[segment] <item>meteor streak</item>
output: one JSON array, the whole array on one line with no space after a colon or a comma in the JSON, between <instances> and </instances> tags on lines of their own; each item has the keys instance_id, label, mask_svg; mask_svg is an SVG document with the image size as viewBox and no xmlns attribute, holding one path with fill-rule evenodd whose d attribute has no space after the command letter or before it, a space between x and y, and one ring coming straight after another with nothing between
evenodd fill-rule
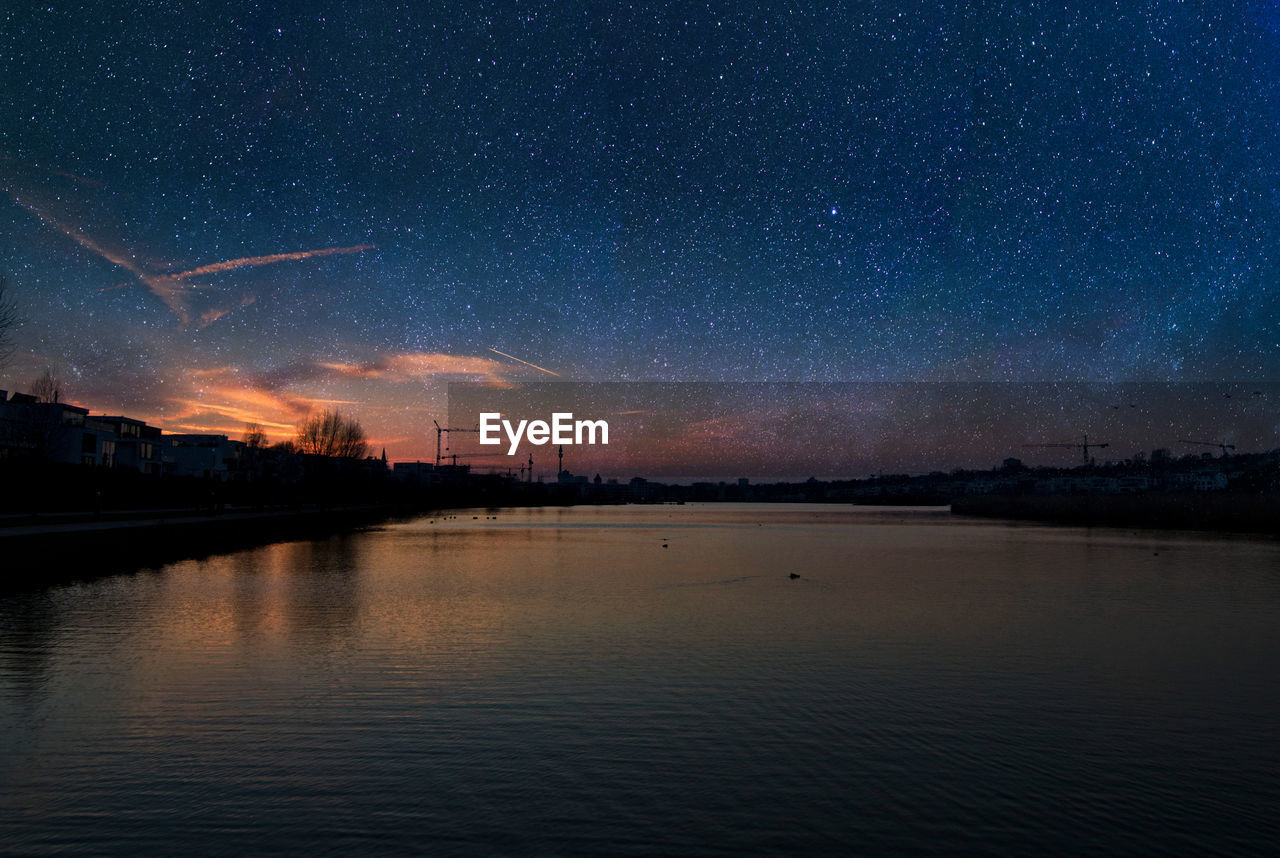
<instances>
[{"instance_id":1,"label":"meteor streak","mask_svg":"<svg viewBox=\"0 0 1280 858\"><path fill-rule=\"evenodd\" d=\"M548 374L559 377L560 374L550 370L500 351L495 348L490 347L490 351Z\"/></svg>"}]
</instances>

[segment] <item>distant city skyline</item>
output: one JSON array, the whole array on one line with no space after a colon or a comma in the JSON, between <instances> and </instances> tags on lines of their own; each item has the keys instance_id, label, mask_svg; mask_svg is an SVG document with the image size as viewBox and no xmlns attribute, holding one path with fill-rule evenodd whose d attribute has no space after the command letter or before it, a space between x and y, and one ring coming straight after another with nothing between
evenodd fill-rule
<instances>
[{"instance_id":1,"label":"distant city skyline","mask_svg":"<svg viewBox=\"0 0 1280 858\"><path fill-rule=\"evenodd\" d=\"M461 456L460 463L499 468L520 468L532 454L536 473L556 474L559 449L554 442L536 445L522 439L515 455L508 455L509 442L497 447L478 444L480 414L498 412L513 421L538 419L549 422L553 412L572 413L574 420L609 421L609 443L565 444L565 467L576 474L685 480L748 478L782 480L865 478L874 473L949 471L956 468L989 469L1014 456L1030 465L1074 467L1085 461L1083 443L1098 463L1144 457L1163 447L1175 456L1206 451L1219 455L1223 443L1240 452L1262 452L1280 447L1280 383L1010 383L1006 382L724 383L525 382L504 387L461 383L449 385L450 410L442 450Z\"/></svg>"},{"instance_id":2,"label":"distant city skyline","mask_svg":"<svg viewBox=\"0 0 1280 858\"><path fill-rule=\"evenodd\" d=\"M239 435L253 422L280 441L312 410L335 407L356 417L393 460L432 459L450 381L858 382L979 381L1232 382L1280 378L1280 13L1269 3L1024 6L873 3L814 8L792 4L419 4L359 9L348 4L282 4L251 10L183 4L162 8L127 1L75 9L54 4L0 11L9 94L0 104L0 264L22 317L0 389L23 390L48 366L63 376L67 399L99 413L130 415L172 431ZM704 424L707 456L737 455L742 436L728 412ZM785 448L764 446L751 455L774 462Z\"/></svg>"}]
</instances>

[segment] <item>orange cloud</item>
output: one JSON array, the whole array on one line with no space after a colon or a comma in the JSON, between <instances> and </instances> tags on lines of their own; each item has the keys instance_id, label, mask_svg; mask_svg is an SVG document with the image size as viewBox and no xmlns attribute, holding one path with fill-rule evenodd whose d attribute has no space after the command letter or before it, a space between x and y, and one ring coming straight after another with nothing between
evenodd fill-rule
<instances>
[{"instance_id":1,"label":"orange cloud","mask_svg":"<svg viewBox=\"0 0 1280 858\"><path fill-rule=\"evenodd\" d=\"M349 400L305 396L282 389L261 374L242 373L233 368L209 373L210 381L199 386L196 392L206 399L210 397L238 403L239 407L251 407L261 415L283 413L296 419L318 409L338 405L354 404Z\"/></svg>"},{"instance_id":2,"label":"orange cloud","mask_svg":"<svg viewBox=\"0 0 1280 858\"><path fill-rule=\"evenodd\" d=\"M402 352L363 362L302 361L267 372L247 372L232 366L215 366L188 372L189 388L170 398L161 424L190 430L237 435L247 423L258 423L273 441L293 437L296 422L316 410L333 407L358 408L369 429L387 439L379 444L402 445L412 454L424 455L428 440L422 427L431 425L427 415L440 412L415 406L391 385L453 377L478 378L492 384L507 385L504 374L512 368L484 357L422 352Z\"/></svg>"},{"instance_id":3,"label":"orange cloud","mask_svg":"<svg viewBox=\"0 0 1280 858\"><path fill-rule=\"evenodd\" d=\"M174 398L169 401L180 407L180 412L166 418L166 422L180 421L186 423L212 414L235 421L238 428L242 428L245 424L254 423L262 425L265 429L292 430L293 424L282 423L264 418L261 410L234 405L228 405L213 403L203 399Z\"/></svg>"},{"instance_id":4,"label":"orange cloud","mask_svg":"<svg viewBox=\"0 0 1280 858\"><path fill-rule=\"evenodd\" d=\"M499 362L483 357L458 356L439 353L410 352L387 356L374 361L355 363L318 363L319 367L345 377L403 382L433 378L437 376L477 376L494 383L505 383L504 373L508 368Z\"/></svg>"},{"instance_id":5,"label":"orange cloud","mask_svg":"<svg viewBox=\"0 0 1280 858\"><path fill-rule=\"evenodd\" d=\"M231 364L184 368L180 365L142 385L138 376L87 375L76 388L85 398L76 402L99 413L127 414L169 432L216 433L239 439L248 423L260 425L272 442L290 439L295 435L297 423L309 413L335 407L359 419L377 448L386 447L389 457L402 460L427 460L435 454L433 419L445 420L447 405L444 382L456 379L498 385L508 385L508 377L532 375L532 370L502 364L487 357L426 352L397 352L360 361L302 360L266 371L256 371Z\"/></svg>"}]
</instances>

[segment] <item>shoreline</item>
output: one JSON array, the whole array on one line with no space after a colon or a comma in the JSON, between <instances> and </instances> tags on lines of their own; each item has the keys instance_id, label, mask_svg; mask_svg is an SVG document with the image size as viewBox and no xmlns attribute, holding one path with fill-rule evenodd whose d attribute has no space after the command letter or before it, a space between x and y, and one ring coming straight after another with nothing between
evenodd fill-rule
<instances>
[{"instance_id":1,"label":"shoreline","mask_svg":"<svg viewBox=\"0 0 1280 858\"><path fill-rule=\"evenodd\" d=\"M419 514L424 510L390 505L353 505L280 510L185 514L180 511L149 511L147 515L129 517L123 514L55 523L24 523L0 528L0 556L4 556L4 572L0 579L0 593L94 579L107 575L138 571L170 563L298 539L320 539L354 531L395 518Z\"/></svg>"},{"instance_id":2,"label":"shoreline","mask_svg":"<svg viewBox=\"0 0 1280 858\"><path fill-rule=\"evenodd\" d=\"M1060 494L1054 495L982 495L952 500L951 509L953 515L1091 527L1142 528L1183 531L1201 531L1280 536L1280 495L1215 493L1147 493L1124 495Z\"/></svg>"},{"instance_id":3,"label":"shoreline","mask_svg":"<svg viewBox=\"0 0 1280 858\"><path fill-rule=\"evenodd\" d=\"M113 574L135 572L175 562L301 539L324 539L394 520L424 516L454 508L512 509L525 505L508 503L493 505L471 497L460 503L339 505L253 510L244 508L219 511L150 510L13 515L0 522L0 557L4 557L0 594L94 579ZM955 499L948 508L953 516L1078 526L1280 535L1280 496L1214 494L1066 495L984 495Z\"/></svg>"}]
</instances>

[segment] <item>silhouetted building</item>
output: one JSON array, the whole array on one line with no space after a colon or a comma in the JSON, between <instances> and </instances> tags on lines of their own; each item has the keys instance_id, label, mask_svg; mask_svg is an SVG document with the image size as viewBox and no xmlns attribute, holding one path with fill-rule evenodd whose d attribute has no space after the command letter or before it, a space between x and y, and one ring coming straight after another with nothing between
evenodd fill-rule
<instances>
[{"instance_id":1,"label":"silhouetted building","mask_svg":"<svg viewBox=\"0 0 1280 858\"><path fill-rule=\"evenodd\" d=\"M160 475L163 465L161 454L161 429L149 426L145 422L121 416L91 416L85 418L86 436L91 430L99 435L98 446L110 448L110 454L99 454L104 460L98 463L110 467L126 468L153 475Z\"/></svg>"},{"instance_id":2,"label":"silhouetted building","mask_svg":"<svg viewBox=\"0 0 1280 858\"><path fill-rule=\"evenodd\" d=\"M192 476L225 481L238 474L245 446L243 442L232 440L221 434L176 434L163 436L164 445L162 453L165 473L181 476Z\"/></svg>"},{"instance_id":3,"label":"silhouetted building","mask_svg":"<svg viewBox=\"0 0 1280 858\"><path fill-rule=\"evenodd\" d=\"M89 442L85 439L84 426L88 410L63 403L41 402L29 394L0 392L0 457L36 457L51 461L73 464L101 464L100 453L95 452L91 459L82 452Z\"/></svg>"},{"instance_id":4,"label":"silhouetted building","mask_svg":"<svg viewBox=\"0 0 1280 858\"><path fill-rule=\"evenodd\" d=\"M414 462L397 462L392 467L392 474L398 481L419 485L428 485L432 482L434 475L434 464L416 461Z\"/></svg>"}]
</instances>

